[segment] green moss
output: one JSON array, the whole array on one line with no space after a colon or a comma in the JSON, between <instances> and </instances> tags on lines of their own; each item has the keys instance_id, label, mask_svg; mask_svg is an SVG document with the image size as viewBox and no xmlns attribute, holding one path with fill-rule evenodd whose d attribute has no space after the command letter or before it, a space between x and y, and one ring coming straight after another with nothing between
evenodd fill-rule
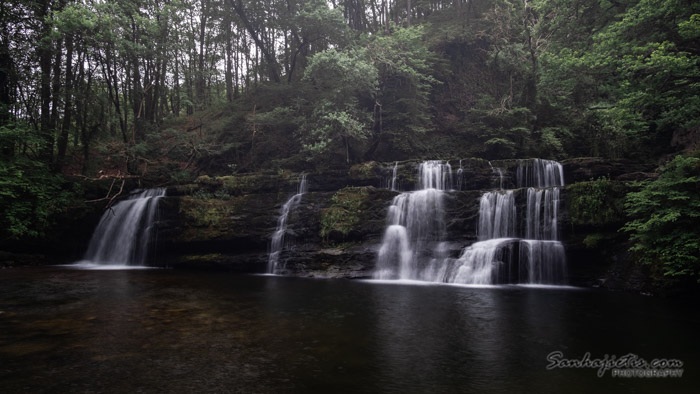
<instances>
[{"instance_id":1,"label":"green moss","mask_svg":"<svg viewBox=\"0 0 700 394\"><path fill-rule=\"evenodd\" d=\"M218 261L222 260L226 258L224 255L216 253L212 253L208 254L186 255L180 257L180 260L184 262L189 262L210 261Z\"/></svg>"},{"instance_id":2,"label":"green moss","mask_svg":"<svg viewBox=\"0 0 700 394\"><path fill-rule=\"evenodd\" d=\"M265 192L269 192L283 188L293 187L299 182L300 175L285 171L281 171L275 174L251 173L212 177L205 175L201 176L196 179L196 184L200 189L204 189L210 192L215 192L220 189L225 194L223 197ZM218 199L222 196L216 196Z\"/></svg>"},{"instance_id":3,"label":"green moss","mask_svg":"<svg viewBox=\"0 0 700 394\"><path fill-rule=\"evenodd\" d=\"M375 161L371 161L353 165L349 171L349 176L353 179L363 179L375 177L378 175L381 170L381 166Z\"/></svg>"},{"instance_id":4,"label":"green moss","mask_svg":"<svg viewBox=\"0 0 700 394\"><path fill-rule=\"evenodd\" d=\"M605 238L604 234L598 233L591 233L593 234L589 234L584 238L583 243L586 247L587 248L594 249L598 247Z\"/></svg>"},{"instance_id":5,"label":"green moss","mask_svg":"<svg viewBox=\"0 0 700 394\"><path fill-rule=\"evenodd\" d=\"M234 206L226 201L215 199L203 199L192 197L183 197L180 206L181 213L187 222L197 227L213 227L220 226L226 217L231 216L234 210Z\"/></svg>"},{"instance_id":6,"label":"green moss","mask_svg":"<svg viewBox=\"0 0 700 394\"><path fill-rule=\"evenodd\" d=\"M186 230L183 235L184 240L188 241L214 239L225 236L231 231L230 226L231 218L239 209L239 201L236 199L225 200L215 199L203 199L192 197L182 197L180 204L180 214L184 222L184 226Z\"/></svg>"},{"instance_id":7,"label":"green moss","mask_svg":"<svg viewBox=\"0 0 700 394\"><path fill-rule=\"evenodd\" d=\"M332 203L330 207L322 210L321 217L321 229L320 233L321 237L327 240L332 233L336 232L345 237L352 231L356 229L361 222L359 216L362 210L361 207L367 201L368 195L367 189L362 187L347 187L336 192L331 199Z\"/></svg>"},{"instance_id":8,"label":"green moss","mask_svg":"<svg viewBox=\"0 0 700 394\"><path fill-rule=\"evenodd\" d=\"M602 177L597 180L592 180L584 182L580 182L567 186L566 191L566 202L573 225L589 225L599 227L621 223L625 218L624 211L625 186L620 183L611 181L605 177Z\"/></svg>"}]
</instances>

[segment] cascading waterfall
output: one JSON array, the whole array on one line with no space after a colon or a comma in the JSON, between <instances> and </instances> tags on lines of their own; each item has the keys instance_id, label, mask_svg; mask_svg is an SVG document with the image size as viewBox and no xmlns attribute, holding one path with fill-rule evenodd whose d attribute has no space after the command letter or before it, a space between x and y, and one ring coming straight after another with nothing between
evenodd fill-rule
<instances>
[{"instance_id":1,"label":"cascading waterfall","mask_svg":"<svg viewBox=\"0 0 700 394\"><path fill-rule=\"evenodd\" d=\"M303 195L307 190L307 186L306 175L302 175L298 188L297 193L290 198L281 208L277 223L276 231L273 235L271 242L268 260L268 273L274 274L278 267L279 257L284 247L284 238L287 228L287 221L289 213L295 209L299 204Z\"/></svg>"},{"instance_id":2,"label":"cascading waterfall","mask_svg":"<svg viewBox=\"0 0 700 394\"><path fill-rule=\"evenodd\" d=\"M558 241L536 240L521 240L519 243L519 258L521 266L527 269L527 275L522 275L528 277L528 283L537 284L563 284L567 272L564 246Z\"/></svg>"},{"instance_id":3,"label":"cascading waterfall","mask_svg":"<svg viewBox=\"0 0 700 394\"><path fill-rule=\"evenodd\" d=\"M398 162L395 162L392 172L391 186L390 190L395 191L397 190L397 178Z\"/></svg>"},{"instance_id":4,"label":"cascading waterfall","mask_svg":"<svg viewBox=\"0 0 700 394\"><path fill-rule=\"evenodd\" d=\"M498 238L474 243L465 249L459 259L453 262L451 269L447 272L443 279L444 282L451 283L486 285L490 284L499 283L497 276L499 272L498 266L504 264L504 260L509 262L509 259L504 259L504 252L511 252L504 247L512 244L513 239L509 238Z\"/></svg>"},{"instance_id":5,"label":"cascading waterfall","mask_svg":"<svg viewBox=\"0 0 700 394\"><path fill-rule=\"evenodd\" d=\"M506 283L559 284L564 281L566 274L566 263L564 247L558 240L558 215L560 200L560 187L564 185L563 169L560 163L550 160L535 159L520 162L517 171L517 187L527 187L527 198L524 215L524 239L504 238L516 236L515 222L516 212L512 190L501 192L486 192L481 199L478 232L480 241L465 249L462 255L457 261L456 274L446 280L450 282L476 284ZM513 251L514 247L518 247L518 254ZM509 252L504 254L506 246Z\"/></svg>"},{"instance_id":6,"label":"cascading waterfall","mask_svg":"<svg viewBox=\"0 0 700 394\"><path fill-rule=\"evenodd\" d=\"M430 276L435 275L434 259L429 258L440 254L441 241L444 237L445 225L443 218L443 200L445 191L452 187L452 172L450 164L439 161L426 161L419 165L417 191L400 193L393 200L387 215L387 226L377 260L377 269L373 277L380 279L407 279L430 280Z\"/></svg>"},{"instance_id":7,"label":"cascading waterfall","mask_svg":"<svg viewBox=\"0 0 700 394\"><path fill-rule=\"evenodd\" d=\"M497 238L511 237L515 237L516 221L516 210L514 194L512 190L504 192L488 192L483 194L480 201L479 220L477 231L478 240L485 240Z\"/></svg>"},{"instance_id":8,"label":"cascading waterfall","mask_svg":"<svg viewBox=\"0 0 700 394\"><path fill-rule=\"evenodd\" d=\"M150 189L134 195L127 199L117 203L103 214L95 230L82 263L105 265L119 265L142 266L146 264L148 258L149 246L154 230L153 226L156 220L159 199L165 195L165 189Z\"/></svg>"},{"instance_id":9,"label":"cascading waterfall","mask_svg":"<svg viewBox=\"0 0 700 394\"><path fill-rule=\"evenodd\" d=\"M550 187L557 187L564 186L563 167L560 163L552 160L535 159L529 160L520 160L516 176L518 188L527 187L535 187L539 188Z\"/></svg>"}]
</instances>

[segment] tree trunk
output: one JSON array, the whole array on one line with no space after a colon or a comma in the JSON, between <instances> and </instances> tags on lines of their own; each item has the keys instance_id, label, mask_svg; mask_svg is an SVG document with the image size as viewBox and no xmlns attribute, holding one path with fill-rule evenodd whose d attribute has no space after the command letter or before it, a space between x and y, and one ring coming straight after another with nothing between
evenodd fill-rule
<instances>
[{"instance_id":1,"label":"tree trunk","mask_svg":"<svg viewBox=\"0 0 700 394\"><path fill-rule=\"evenodd\" d=\"M58 140L58 148L56 164L56 172L61 172L64 166L70 128L71 124L72 106L72 83L73 75L72 68L73 46L73 38L72 34L68 34L66 38L65 86L65 92L64 113L63 122Z\"/></svg>"},{"instance_id":2,"label":"tree trunk","mask_svg":"<svg viewBox=\"0 0 700 394\"><path fill-rule=\"evenodd\" d=\"M233 50L232 41L233 37L232 28L232 22L230 19L230 14L226 12L223 23L224 24L225 38L225 73L226 95L227 100L229 103L233 101L234 97L233 86Z\"/></svg>"},{"instance_id":3,"label":"tree trunk","mask_svg":"<svg viewBox=\"0 0 700 394\"><path fill-rule=\"evenodd\" d=\"M406 9L407 13L407 27L409 27L410 29L411 23L411 0L407 0L407 5Z\"/></svg>"},{"instance_id":4,"label":"tree trunk","mask_svg":"<svg viewBox=\"0 0 700 394\"><path fill-rule=\"evenodd\" d=\"M49 165L52 164L54 139L53 132L51 125L51 60L52 56L51 43L47 40L50 32L50 27L46 20L50 5L50 0L43 0L35 3L36 8L35 13L41 24L41 38L37 50L39 59L40 79L40 95L41 99L40 112L40 133L42 141L39 151L40 160Z\"/></svg>"},{"instance_id":5,"label":"tree trunk","mask_svg":"<svg viewBox=\"0 0 700 394\"><path fill-rule=\"evenodd\" d=\"M259 32L254 27L248 18L247 14L241 0L226 0L234 9L253 40L262 53L263 57L267 63L269 76L272 81L278 83L280 82L279 68L276 60L274 54L270 52L268 47L259 36Z\"/></svg>"}]
</instances>

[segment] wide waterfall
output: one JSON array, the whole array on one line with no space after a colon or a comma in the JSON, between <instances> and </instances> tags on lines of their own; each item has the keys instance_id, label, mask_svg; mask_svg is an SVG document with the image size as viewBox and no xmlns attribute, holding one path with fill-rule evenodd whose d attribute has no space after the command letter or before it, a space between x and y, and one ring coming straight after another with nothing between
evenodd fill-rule
<instances>
[{"instance_id":1,"label":"wide waterfall","mask_svg":"<svg viewBox=\"0 0 700 394\"><path fill-rule=\"evenodd\" d=\"M563 169L560 163L551 160L534 159L520 162L516 174L518 188L526 188L527 197L522 215L524 219L520 238L512 238L518 236L516 226L516 207L513 190L487 192L482 196L479 213L478 242L465 249L461 256L457 261L457 274L447 280L458 283L481 284L514 283L545 284L560 284L564 282L566 274L566 262L564 248L559 240L558 227L558 216L560 201L560 187L564 185Z\"/></svg>"},{"instance_id":2,"label":"wide waterfall","mask_svg":"<svg viewBox=\"0 0 700 394\"><path fill-rule=\"evenodd\" d=\"M557 187L564 186L563 168L561 164L552 160L533 159L529 160L520 160L516 176L518 188L527 187Z\"/></svg>"},{"instance_id":3,"label":"wide waterfall","mask_svg":"<svg viewBox=\"0 0 700 394\"><path fill-rule=\"evenodd\" d=\"M158 200L165 195L165 189L150 189L134 195L127 199L119 202L104 212L99 223L96 228L90 242L82 263L105 265L119 265L142 266L146 264L149 256L149 247L154 231L154 224L157 216Z\"/></svg>"},{"instance_id":4,"label":"wide waterfall","mask_svg":"<svg viewBox=\"0 0 700 394\"><path fill-rule=\"evenodd\" d=\"M378 254L377 269L374 276L379 279L405 279L428 280L425 276L434 271L430 257L440 253L440 242L444 238L445 224L443 217L443 200L445 191L452 187L452 173L450 164L439 161L426 161L419 166L417 184L418 190L399 194L393 200L387 215L387 228Z\"/></svg>"},{"instance_id":5,"label":"wide waterfall","mask_svg":"<svg viewBox=\"0 0 700 394\"><path fill-rule=\"evenodd\" d=\"M518 189L502 190L504 175L500 168L490 167L499 178L498 190L485 192L479 202L479 217L477 225L477 242L464 249L459 258L449 257L444 211L445 195L451 190L453 182L451 166L440 161L427 161L418 166L417 191L401 193L394 198L387 214L387 225L379 252L374 277L378 279L404 279L439 282L483 285L515 283L530 284L564 284L566 275L566 262L563 245L559 242L558 221L560 198L560 187L564 185L562 165L554 161L534 159L521 161L516 171ZM458 171L457 185L461 186L461 171Z\"/></svg>"},{"instance_id":6,"label":"wide waterfall","mask_svg":"<svg viewBox=\"0 0 700 394\"><path fill-rule=\"evenodd\" d=\"M280 214L278 218L276 230L272 237L268 259L268 273L274 274L278 268L279 258L284 246L284 238L287 228L287 222L288 216L299 204L303 195L307 190L307 184L306 175L302 175L297 192L281 207Z\"/></svg>"}]
</instances>

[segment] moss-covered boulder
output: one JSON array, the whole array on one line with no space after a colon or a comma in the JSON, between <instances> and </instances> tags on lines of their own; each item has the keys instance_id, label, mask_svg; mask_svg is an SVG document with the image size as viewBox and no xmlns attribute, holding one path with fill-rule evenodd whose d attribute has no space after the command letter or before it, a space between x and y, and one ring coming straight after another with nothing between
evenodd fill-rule
<instances>
[{"instance_id":1,"label":"moss-covered boulder","mask_svg":"<svg viewBox=\"0 0 700 394\"><path fill-rule=\"evenodd\" d=\"M391 200L396 193L383 189L379 189L370 186L366 187L346 187L333 194L327 207L321 210L320 223L321 221L320 236L326 243L337 244L345 242L357 242L369 239L378 238L383 230L387 208Z\"/></svg>"},{"instance_id":2,"label":"moss-covered boulder","mask_svg":"<svg viewBox=\"0 0 700 394\"><path fill-rule=\"evenodd\" d=\"M572 225L577 226L589 226L600 228L619 225L625 220L624 209L624 202L627 190L623 183L612 181L605 177L601 178L572 184L566 187L566 205Z\"/></svg>"}]
</instances>

